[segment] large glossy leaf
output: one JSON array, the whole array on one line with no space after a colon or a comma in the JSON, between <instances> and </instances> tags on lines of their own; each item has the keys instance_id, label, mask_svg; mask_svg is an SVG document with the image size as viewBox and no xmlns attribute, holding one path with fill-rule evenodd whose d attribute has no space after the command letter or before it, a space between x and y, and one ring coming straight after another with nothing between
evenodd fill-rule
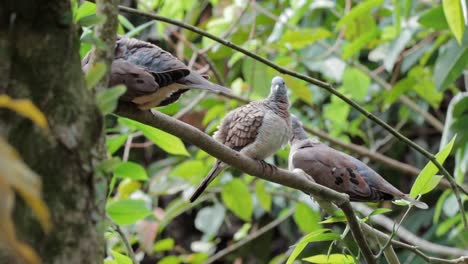
<instances>
[{"instance_id":1,"label":"large glossy leaf","mask_svg":"<svg viewBox=\"0 0 468 264\"><path fill-rule=\"evenodd\" d=\"M128 126L138 130L142 132L145 136L162 149L170 154L179 155L189 156L189 154L185 147L183 143L179 138L174 136L170 134L155 128L141 123L137 121L126 118L119 118L119 122L120 122Z\"/></svg>"},{"instance_id":2,"label":"large glossy leaf","mask_svg":"<svg viewBox=\"0 0 468 264\"><path fill-rule=\"evenodd\" d=\"M128 199L120 200L108 203L106 206L106 210L107 214L111 217L113 221L119 225L130 225L135 223L135 222L153 214L154 213L145 206L145 201L141 200Z\"/></svg>"},{"instance_id":3,"label":"large glossy leaf","mask_svg":"<svg viewBox=\"0 0 468 264\"><path fill-rule=\"evenodd\" d=\"M462 43L463 33L465 28L464 21L461 4L462 0L442 0L442 4L444 13L449 26L449 27L457 40L460 45Z\"/></svg>"},{"instance_id":4,"label":"large glossy leaf","mask_svg":"<svg viewBox=\"0 0 468 264\"><path fill-rule=\"evenodd\" d=\"M247 186L242 180L238 179L234 179L225 185L221 194L222 200L226 207L230 210L236 215L242 219L246 221L250 221L253 211L253 204L251 195Z\"/></svg>"},{"instance_id":5,"label":"large glossy leaf","mask_svg":"<svg viewBox=\"0 0 468 264\"><path fill-rule=\"evenodd\" d=\"M460 46L455 40L451 40L442 50L441 48L440 53L435 65L434 72L434 81L438 90L442 91L445 89L459 77L468 64L468 47L464 46Z\"/></svg>"},{"instance_id":6,"label":"large glossy leaf","mask_svg":"<svg viewBox=\"0 0 468 264\"><path fill-rule=\"evenodd\" d=\"M141 165L134 162L122 162L122 163L118 165L114 172L115 177L120 178L126 178L136 180L147 180L148 176L145 169Z\"/></svg>"},{"instance_id":7,"label":"large glossy leaf","mask_svg":"<svg viewBox=\"0 0 468 264\"><path fill-rule=\"evenodd\" d=\"M446 19L445 18L442 6L438 5L426 11L419 17L418 22L422 25L428 28L432 28L438 30L443 30L448 28L448 24Z\"/></svg>"},{"instance_id":8,"label":"large glossy leaf","mask_svg":"<svg viewBox=\"0 0 468 264\"><path fill-rule=\"evenodd\" d=\"M99 92L96 96L96 101L99 108L103 114L107 114L112 113L115 109L117 105L119 97L125 93L126 89L127 88L123 85L117 85L117 86L110 88L103 90L105 91Z\"/></svg>"},{"instance_id":9,"label":"large glossy leaf","mask_svg":"<svg viewBox=\"0 0 468 264\"><path fill-rule=\"evenodd\" d=\"M424 194L431 191L437 185L436 181L440 181L440 177L436 177L436 180L432 180L439 169L430 161L429 161L420 173L417 178L411 189L410 194L411 197L416 198L420 194ZM453 145L455 141L456 137L453 137L451 141L438 153L435 156L437 161L442 164L451 152Z\"/></svg>"},{"instance_id":10,"label":"large glossy leaf","mask_svg":"<svg viewBox=\"0 0 468 264\"><path fill-rule=\"evenodd\" d=\"M320 219L321 221L320 214L316 211L315 211L311 208L305 203L301 202L300 202L296 204L296 208L294 214L294 219L299 228L302 232L307 233L317 230L321 228Z\"/></svg>"}]
</instances>

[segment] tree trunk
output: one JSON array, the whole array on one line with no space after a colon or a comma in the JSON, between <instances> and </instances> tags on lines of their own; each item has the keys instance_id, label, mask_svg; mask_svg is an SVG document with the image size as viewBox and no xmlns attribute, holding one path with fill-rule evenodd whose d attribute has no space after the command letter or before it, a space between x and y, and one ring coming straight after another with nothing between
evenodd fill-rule
<instances>
[{"instance_id":1,"label":"tree trunk","mask_svg":"<svg viewBox=\"0 0 468 264\"><path fill-rule=\"evenodd\" d=\"M29 208L18 199L15 208L15 224L19 239L31 245L40 255L44 263L102 263L104 247L103 240L103 226L105 190L105 178L94 173L94 168L103 158L103 119L94 102L92 94L85 87L80 64L77 26L73 24L70 0L29 1L25 0L1 0L0 6L0 91L14 98L28 98L46 115L51 129L49 135L43 132L26 119L10 111L0 109L0 135L6 138L18 151L27 164L42 177L44 198L51 212L53 230L48 234L44 234ZM2 256L0 263L17 263L11 256Z\"/></svg>"}]
</instances>

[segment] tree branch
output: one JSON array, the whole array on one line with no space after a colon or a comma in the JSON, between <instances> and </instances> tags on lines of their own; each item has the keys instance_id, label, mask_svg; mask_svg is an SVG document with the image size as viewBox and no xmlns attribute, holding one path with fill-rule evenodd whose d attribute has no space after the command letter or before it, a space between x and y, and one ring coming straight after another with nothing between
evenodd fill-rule
<instances>
[{"instance_id":1,"label":"tree branch","mask_svg":"<svg viewBox=\"0 0 468 264\"><path fill-rule=\"evenodd\" d=\"M118 6L119 0L96 0L96 15L105 17L104 23L95 26L95 35L98 39L102 40L105 45L105 48L100 48L95 46L90 56L90 65L94 65L99 62L103 62L106 67L106 72L99 82L96 85L96 91L102 91L108 87L110 76L111 66L114 56L114 49L116 38L116 34L118 23Z\"/></svg>"},{"instance_id":2,"label":"tree branch","mask_svg":"<svg viewBox=\"0 0 468 264\"><path fill-rule=\"evenodd\" d=\"M397 138L404 142L409 146L420 153L432 162L446 178L449 182L453 190L462 215L462 220L465 228L468 228L468 224L461 199L460 190L464 192L465 190L460 186L456 182L452 176L432 154L400 133L382 120L368 111L363 107L334 88L331 84L308 76L300 73L295 72L280 66L267 59L260 56L230 42L222 39L214 35L189 24L176 20L130 8L123 6L119 6L119 9L124 12L135 14L178 26L189 30L211 39L242 53L276 70L281 73L292 76L320 87L326 90L339 98L363 114L367 118L373 121L388 131Z\"/></svg>"},{"instance_id":3,"label":"tree branch","mask_svg":"<svg viewBox=\"0 0 468 264\"><path fill-rule=\"evenodd\" d=\"M334 203L343 210L351 228L352 233L361 251L363 256L369 264L375 263L374 257L363 235L356 217L350 205L348 194L339 193L324 186L316 184L310 176L304 173L291 172L274 166L256 161L231 149L216 141L209 136L195 128L176 119L156 111L153 112L136 110L132 105L121 103L116 111L116 114L129 118L154 127L176 136L197 146L209 154L218 159L253 176L257 177L302 191L309 194L323 198Z\"/></svg>"}]
</instances>

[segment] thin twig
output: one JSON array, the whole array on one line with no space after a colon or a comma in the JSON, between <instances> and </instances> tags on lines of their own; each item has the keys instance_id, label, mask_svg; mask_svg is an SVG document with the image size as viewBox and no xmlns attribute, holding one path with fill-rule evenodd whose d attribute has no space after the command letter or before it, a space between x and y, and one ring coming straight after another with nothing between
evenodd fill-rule
<instances>
[{"instance_id":1,"label":"thin twig","mask_svg":"<svg viewBox=\"0 0 468 264\"><path fill-rule=\"evenodd\" d=\"M276 70L281 73L292 76L322 88L333 94L360 112L367 118L375 122L412 148L423 155L434 164L449 182L453 190L462 215L462 220L465 228L468 228L468 224L461 199L460 191L466 191L458 185L452 176L432 154L414 142L407 138L381 119L374 115L354 101L338 91L331 84L288 69L280 66L267 59L249 51L241 47L196 27L176 20L127 7L123 6L118 6L121 11L151 18L160 21L179 26L209 38L246 55Z\"/></svg>"},{"instance_id":2,"label":"thin twig","mask_svg":"<svg viewBox=\"0 0 468 264\"><path fill-rule=\"evenodd\" d=\"M271 230L276 227L282 223L294 214L294 210L290 210L286 214L278 218L257 230L257 231L251 233L241 240L235 243L230 245L222 250L221 250L209 258L204 262L207 264L214 263L220 260L227 255L233 252L248 243L263 235L265 233Z\"/></svg>"},{"instance_id":3,"label":"thin twig","mask_svg":"<svg viewBox=\"0 0 468 264\"><path fill-rule=\"evenodd\" d=\"M127 251L127 253L133 264L139 264L135 257L135 254L128 239L123 231L120 227L119 225L118 225L114 222L108 217L107 216L108 221L109 221L112 228L113 229L118 233L121 239L121 240L125 247Z\"/></svg>"}]
</instances>

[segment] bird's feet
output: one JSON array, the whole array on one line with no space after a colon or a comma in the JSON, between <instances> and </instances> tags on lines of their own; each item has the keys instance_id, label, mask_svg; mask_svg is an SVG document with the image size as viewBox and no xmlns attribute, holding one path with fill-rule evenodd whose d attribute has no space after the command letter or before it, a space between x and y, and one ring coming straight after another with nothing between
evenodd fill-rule
<instances>
[{"instance_id":1,"label":"bird's feet","mask_svg":"<svg viewBox=\"0 0 468 264\"><path fill-rule=\"evenodd\" d=\"M257 160L257 161L260 165L264 174L271 175L276 169L276 167L275 166L268 163L263 160Z\"/></svg>"}]
</instances>

